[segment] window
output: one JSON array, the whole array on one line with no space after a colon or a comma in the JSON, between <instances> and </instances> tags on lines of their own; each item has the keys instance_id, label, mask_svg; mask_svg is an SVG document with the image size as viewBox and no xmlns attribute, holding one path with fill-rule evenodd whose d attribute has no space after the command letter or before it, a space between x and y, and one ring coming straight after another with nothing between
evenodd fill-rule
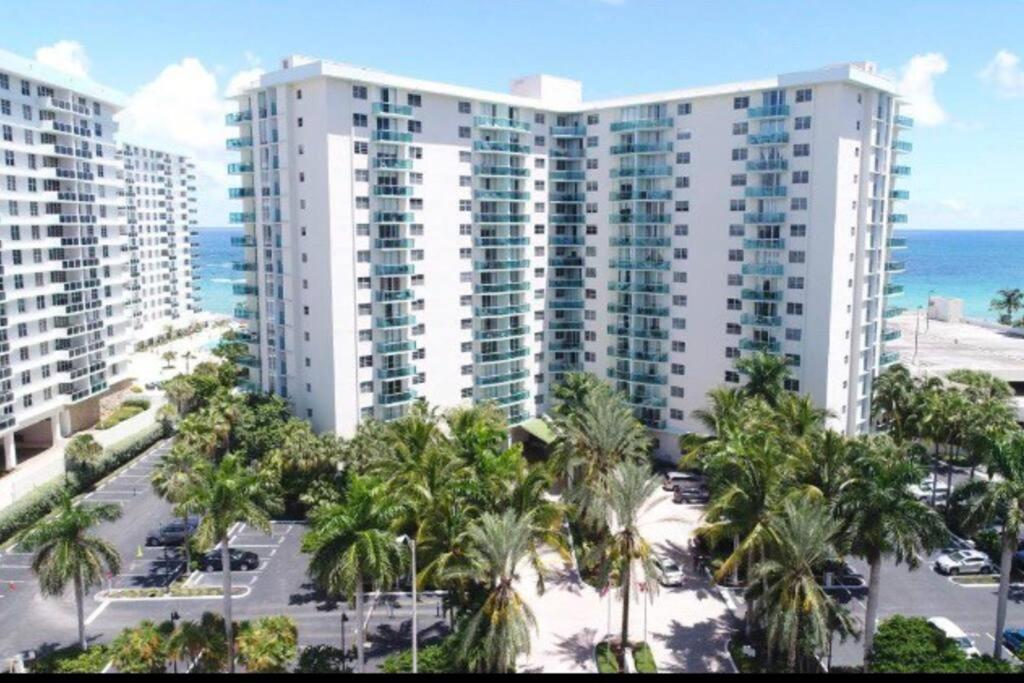
<instances>
[{"instance_id":1,"label":"window","mask_svg":"<svg viewBox=\"0 0 1024 683\"><path fill-rule=\"evenodd\" d=\"M735 97L733 105L735 111L736 110L747 109L749 106L749 96L742 96L740 97Z\"/></svg>"},{"instance_id":2,"label":"window","mask_svg":"<svg viewBox=\"0 0 1024 683\"><path fill-rule=\"evenodd\" d=\"M795 224L790 226L790 237L806 237L806 224Z\"/></svg>"},{"instance_id":3,"label":"window","mask_svg":"<svg viewBox=\"0 0 1024 683\"><path fill-rule=\"evenodd\" d=\"M599 114L589 114L587 117L587 125L595 125L599 123Z\"/></svg>"},{"instance_id":4,"label":"window","mask_svg":"<svg viewBox=\"0 0 1024 683\"><path fill-rule=\"evenodd\" d=\"M742 262L744 259L744 254L743 250L739 249L730 249L728 253L728 260L731 262Z\"/></svg>"},{"instance_id":5,"label":"window","mask_svg":"<svg viewBox=\"0 0 1024 683\"><path fill-rule=\"evenodd\" d=\"M804 278L800 276L790 276L787 281L787 288L795 290L804 290Z\"/></svg>"},{"instance_id":6,"label":"window","mask_svg":"<svg viewBox=\"0 0 1024 683\"><path fill-rule=\"evenodd\" d=\"M794 149L793 153L794 157L806 157L810 156L810 145L805 143L794 145Z\"/></svg>"},{"instance_id":7,"label":"window","mask_svg":"<svg viewBox=\"0 0 1024 683\"><path fill-rule=\"evenodd\" d=\"M459 101L458 104L458 112L462 114L467 114L471 113L471 103L467 101Z\"/></svg>"},{"instance_id":8,"label":"window","mask_svg":"<svg viewBox=\"0 0 1024 683\"><path fill-rule=\"evenodd\" d=\"M791 210L807 210L807 199L794 197L791 200L790 206Z\"/></svg>"},{"instance_id":9,"label":"window","mask_svg":"<svg viewBox=\"0 0 1024 683\"><path fill-rule=\"evenodd\" d=\"M407 102L409 106L416 107L421 107L422 105L421 95L411 93L407 95Z\"/></svg>"},{"instance_id":10,"label":"window","mask_svg":"<svg viewBox=\"0 0 1024 683\"><path fill-rule=\"evenodd\" d=\"M534 122L539 125L543 125L545 122L545 114L540 112L534 113Z\"/></svg>"},{"instance_id":11,"label":"window","mask_svg":"<svg viewBox=\"0 0 1024 683\"><path fill-rule=\"evenodd\" d=\"M812 90L808 88L809 89L798 89L796 92L796 102L808 102L812 100Z\"/></svg>"},{"instance_id":12,"label":"window","mask_svg":"<svg viewBox=\"0 0 1024 683\"><path fill-rule=\"evenodd\" d=\"M739 187L746 186L747 182L747 178L746 174L733 174L731 177L731 186L735 187Z\"/></svg>"},{"instance_id":13,"label":"window","mask_svg":"<svg viewBox=\"0 0 1024 683\"><path fill-rule=\"evenodd\" d=\"M368 127L368 118L366 114L358 113L353 113L353 126L358 127Z\"/></svg>"},{"instance_id":14,"label":"window","mask_svg":"<svg viewBox=\"0 0 1024 683\"><path fill-rule=\"evenodd\" d=\"M733 124L732 131L733 135L745 135L749 132L749 127L748 122L744 121L745 122L738 122Z\"/></svg>"},{"instance_id":15,"label":"window","mask_svg":"<svg viewBox=\"0 0 1024 683\"><path fill-rule=\"evenodd\" d=\"M422 133L422 122L418 120L409 120L407 126L408 132L413 133Z\"/></svg>"},{"instance_id":16,"label":"window","mask_svg":"<svg viewBox=\"0 0 1024 683\"><path fill-rule=\"evenodd\" d=\"M803 304L796 302L788 302L786 309L788 315L793 315L798 316L803 314Z\"/></svg>"},{"instance_id":17,"label":"window","mask_svg":"<svg viewBox=\"0 0 1024 683\"><path fill-rule=\"evenodd\" d=\"M692 110L692 104L687 102L688 103L679 103L677 106L677 115L687 115L691 114Z\"/></svg>"},{"instance_id":18,"label":"window","mask_svg":"<svg viewBox=\"0 0 1024 683\"><path fill-rule=\"evenodd\" d=\"M791 341L800 341L802 337L802 332L800 329L788 328L785 331L785 336L786 340Z\"/></svg>"},{"instance_id":19,"label":"window","mask_svg":"<svg viewBox=\"0 0 1024 683\"><path fill-rule=\"evenodd\" d=\"M789 263L796 264L805 263L805 251L790 251L788 255Z\"/></svg>"},{"instance_id":20,"label":"window","mask_svg":"<svg viewBox=\"0 0 1024 683\"><path fill-rule=\"evenodd\" d=\"M296 92L296 98L297 100L301 100L302 98L302 91L301 89L297 89Z\"/></svg>"},{"instance_id":21,"label":"window","mask_svg":"<svg viewBox=\"0 0 1024 683\"><path fill-rule=\"evenodd\" d=\"M794 171L792 174L792 184L807 184L809 181L809 172L805 170L803 171Z\"/></svg>"},{"instance_id":22,"label":"window","mask_svg":"<svg viewBox=\"0 0 1024 683\"><path fill-rule=\"evenodd\" d=\"M353 99L367 100L367 87L362 85L353 85Z\"/></svg>"},{"instance_id":23,"label":"window","mask_svg":"<svg viewBox=\"0 0 1024 683\"><path fill-rule=\"evenodd\" d=\"M807 130L811 128L811 116L804 116L802 117L796 117L794 121L794 126L795 130Z\"/></svg>"},{"instance_id":24,"label":"window","mask_svg":"<svg viewBox=\"0 0 1024 683\"><path fill-rule=\"evenodd\" d=\"M297 120L297 127L303 127L303 117L298 117Z\"/></svg>"},{"instance_id":25,"label":"window","mask_svg":"<svg viewBox=\"0 0 1024 683\"><path fill-rule=\"evenodd\" d=\"M364 141L354 141L354 153L357 154L364 155L368 154L368 142Z\"/></svg>"},{"instance_id":26,"label":"window","mask_svg":"<svg viewBox=\"0 0 1024 683\"><path fill-rule=\"evenodd\" d=\"M732 161L743 161L747 159L748 155L748 150L745 148L736 148L732 150Z\"/></svg>"},{"instance_id":27,"label":"window","mask_svg":"<svg viewBox=\"0 0 1024 683\"><path fill-rule=\"evenodd\" d=\"M676 163L683 164L689 164L691 159L690 152L681 152L677 153L676 158Z\"/></svg>"}]
</instances>

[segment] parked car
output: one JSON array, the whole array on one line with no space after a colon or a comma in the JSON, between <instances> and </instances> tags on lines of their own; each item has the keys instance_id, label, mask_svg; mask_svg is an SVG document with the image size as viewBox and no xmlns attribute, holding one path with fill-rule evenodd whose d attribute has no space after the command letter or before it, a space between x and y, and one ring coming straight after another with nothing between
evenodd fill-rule
<instances>
[{"instance_id":1,"label":"parked car","mask_svg":"<svg viewBox=\"0 0 1024 683\"><path fill-rule=\"evenodd\" d=\"M943 617L933 617L928 619L928 623L943 633L949 638L955 642L958 647L967 657L980 657L981 653L977 649L974 644L960 628L953 622L947 618Z\"/></svg>"},{"instance_id":2,"label":"parked car","mask_svg":"<svg viewBox=\"0 0 1024 683\"><path fill-rule=\"evenodd\" d=\"M658 580L661 585L666 586L681 586L684 580L684 574L680 566L670 559L655 557L654 562L658 571Z\"/></svg>"},{"instance_id":3,"label":"parked car","mask_svg":"<svg viewBox=\"0 0 1024 683\"><path fill-rule=\"evenodd\" d=\"M994 567L993 562L986 553L975 550L962 550L947 554L940 555L936 560L934 566L938 572L949 575L987 573L991 573Z\"/></svg>"},{"instance_id":4,"label":"parked car","mask_svg":"<svg viewBox=\"0 0 1024 683\"><path fill-rule=\"evenodd\" d=\"M710 497L710 493L706 486L701 485L695 486L683 486L677 485L674 490L673 497L673 502L677 504L700 504L707 503Z\"/></svg>"},{"instance_id":5,"label":"parked car","mask_svg":"<svg viewBox=\"0 0 1024 683\"><path fill-rule=\"evenodd\" d=\"M823 568L818 578L819 585L826 589L835 589L842 588L846 589L863 587L866 583L863 576L855 570L845 561L828 562Z\"/></svg>"},{"instance_id":6,"label":"parked car","mask_svg":"<svg viewBox=\"0 0 1024 683\"><path fill-rule=\"evenodd\" d=\"M200 520L199 516L189 516L185 521L177 519L167 523L147 534L146 541L146 546L166 546L179 545L195 532Z\"/></svg>"},{"instance_id":7,"label":"parked car","mask_svg":"<svg viewBox=\"0 0 1024 683\"><path fill-rule=\"evenodd\" d=\"M260 563L258 555L254 552L237 549L230 549L230 565L232 571L251 571L257 569ZM199 568L203 571L209 572L214 571L222 571L223 567L221 549L206 552L199 561Z\"/></svg>"},{"instance_id":8,"label":"parked car","mask_svg":"<svg viewBox=\"0 0 1024 683\"><path fill-rule=\"evenodd\" d=\"M910 485L909 490L916 499L922 502L930 503L932 499L932 490L933 486L931 480L924 480L919 485ZM935 486L935 498L936 502L944 502L948 497L949 493L949 489L943 481L939 481Z\"/></svg>"},{"instance_id":9,"label":"parked car","mask_svg":"<svg viewBox=\"0 0 1024 683\"><path fill-rule=\"evenodd\" d=\"M671 471L664 474L663 486L663 490L668 491L673 491L676 487L688 484L695 484L703 482L703 476L697 473L687 472Z\"/></svg>"},{"instance_id":10,"label":"parked car","mask_svg":"<svg viewBox=\"0 0 1024 683\"><path fill-rule=\"evenodd\" d=\"M1018 628L1016 629L1005 629L1002 634L1004 645L1008 648L1015 654L1021 651L1024 646L1024 628Z\"/></svg>"}]
</instances>

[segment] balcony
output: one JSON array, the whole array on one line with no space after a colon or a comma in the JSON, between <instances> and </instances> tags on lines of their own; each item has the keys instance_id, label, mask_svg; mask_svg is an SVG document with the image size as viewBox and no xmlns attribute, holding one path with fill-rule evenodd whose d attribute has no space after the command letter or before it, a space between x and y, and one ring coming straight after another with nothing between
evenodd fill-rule
<instances>
[{"instance_id":1,"label":"balcony","mask_svg":"<svg viewBox=\"0 0 1024 683\"><path fill-rule=\"evenodd\" d=\"M530 304L519 304L517 305L481 307L474 307L474 314L479 317L501 317L526 313L530 311Z\"/></svg>"},{"instance_id":2,"label":"balcony","mask_svg":"<svg viewBox=\"0 0 1024 683\"><path fill-rule=\"evenodd\" d=\"M529 222L529 216L525 214L521 214L479 213L474 213L473 218L474 222L480 224L503 223L511 223L520 224Z\"/></svg>"},{"instance_id":3,"label":"balcony","mask_svg":"<svg viewBox=\"0 0 1024 683\"><path fill-rule=\"evenodd\" d=\"M409 402L416 398L416 393L412 391L407 391L403 392L386 394L378 394L378 403L382 405L392 405Z\"/></svg>"},{"instance_id":4,"label":"balcony","mask_svg":"<svg viewBox=\"0 0 1024 683\"><path fill-rule=\"evenodd\" d=\"M907 309L900 307L892 307L884 309L883 314L882 313L884 319L889 319L897 317L903 314Z\"/></svg>"},{"instance_id":5,"label":"balcony","mask_svg":"<svg viewBox=\"0 0 1024 683\"><path fill-rule=\"evenodd\" d=\"M418 373L415 366L410 366L403 366L388 368L381 368L376 371L376 376L380 379L384 380L395 379L412 376Z\"/></svg>"},{"instance_id":6,"label":"balcony","mask_svg":"<svg viewBox=\"0 0 1024 683\"><path fill-rule=\"evenodd\" d=\"M373 167L377 169L392 170L408 170L412 168L412 161L407 159L402 159L387 157L377 157L373 159Z\"/></svg>"},{"instance_id":7,"label":"balcony","mask_svg":"<svg viewBox=\"0 0 1024 683\"><path fill-rule=\"evenodd\" d=\"M784 118L790 116L790 109L789 105L783 104L775 105L755 107L749 107L747 110L748 119Z\"/></svg>"},{"instance_id":8,"label":"balcony","mask_svg":"<svg viewBox=\"0 0 1024 683\"><path fill-rule=\"evenodd\" d=\"M529 348L521 348L507 351L487 353L480 353L474 354L474 361L478 363L486 363L505 362L529 356L531 352Z\"/></svg>"},{"instance_id":9,"label":"balcony","mask_svg":"<svg viewBox=\"0 0 1024 683\"><path fill-rule=\"evenodd\" d=\"M668 361L668 352L651 352L625 348L619 348L614 346L610 346L606 348L608 356L616 358L630 359L640 361L656 363Z\"/></svg>"},{"instance_id":10,"label":"balcony","mask_svg":"<svg viewBox=\"0 0 1024 683\"><path fill-rule=\"evenodd\" d=\"M550 279L548 283L549 287L553 289L575 289L583 287L583 282L582 278L572 278L555 276Z\"/></svg>"},{"instance_id":11,"label":"balcony","mask_svg":"<svg viewBox=\"0 0 1024 683\"><path fill-rule=\"evenodd\" d=\"M881 338L883 342L889 342L894 341L901 338L901 330L898 328L885 327L882 333Z\"/></svg>"},{"instance_id":12,"label":"balcony","mask_svg":"<svg viewBox=\"0 0 1024 683\"><path fill-rule=\"evenodd\" d=\"M553 331L582 331L584 328L584 321L580 320L560 319L556 319L548 322L547 329Z\"/></svg>"},{"instance_id":13,"label":"balcony","mask_svg":"<svg viewBox=\"0 0 1024 683\"><path fill-rule=\"evenodd\" d=\"M911 167L903 165L894 165L891 171L892 175L896 176L909 177L911 174Z\"/></svg>"},{"instance_id":14,"label":"balcony","mask_svg":"<svg viewBox=\"0 0 1024 683\"><path fill-rule=\"evenodd\" d=\"M549 214L549 222L554 225L576 225L585 223L585 214L567 213L563 213L559 214Z\"/></svg>"},{"instance_id":15,"label":"balcony","mask_svg":"<svg viewBox=\"0 0 1024 683\"><path fill-rule=\"evenodd\" d=\"M739 347L743 350L767 352L776 353L780 351L781 347L781 343L775 340L767 341L745 338L740 340Z\"/></svg>"},{"instance_id":16,"label":"balcony","mask_svg":"<svg viewBox=\"0 0 1024 683\"><path fill-rule=\"evenodd\" d=\"M250 198L255 196L255 188L249 187L240 187L236 188L228 188L228 195L230 199Z\"/></svg>"},{"instance_id":17,"label":"balcony","mask_svg":"<svg viewBox=\"0 0 1024 683\"><path fill-rule=\"evenodd\" d=\"M530 200L530 193L525 191L499 190L474 190L473 195L474 199L489 200L522 201Z\"/></svg>"},{"instance_id":18,"label":"balcony","mask_svg":"<svg viewBox=\"0 0 1024 683\"><path fill-rule=\"evenodd\" d=\"M639 166L615 168L611 169L611 178L629 178L652 177L667 177L672 175L672 170L671 166L665 165L652 165L648 166Z\"/></svg>"},{"instance_id":19,"label":"balcony","mask_svg":"<svg viewBox=\"0 0 1024 683\"><path fill-rule=\"evenodd\" d=\"M757 289L743 289L741 293L741 299L749 301L765 301L778 302L783 300L783 291L776 291Z\"/></svg>"},{"instance_id":20,"label":"balcony","mask_svg":"<svg viewBox=\"0 0 1024 683\"><path fill-rule=\"evenodd\" d=\"M785 240L780 238L765 239L757 238L750 238L742 240L744 249L765 250L780 250L785 249Z\"/></svg>"},{"instance_id":21,"label":"balcony","mask_svg":"<svg viewBox=\"0 0 1024 683\"><path fill-rule=\"evenodd\" d=\"M766 145L787 144L789 141L789 134L785 131L774 131L772 132L749 134L747 138L748 145Z\"/></svg>"},{"instance_id":22,"label":"balcony","mask_svg":"<svg viewBox=\"0 0 1024 683\"><path fill-rule=\"evenodd\" d=\"M889 273L897 273L905 271L905 262L897 261L887 261L885 264L885 271Z\"/></svg>"},{"instance_id":23,"label":"balcony","mask_svg":"<svg viewBox=\"0 0 1024 683\"><path fill-rule=\"evenodd\" d=\"M401 197L410 197L413 193L413 188L408 186L390 185L375 185L373 188L373 192L374 196Z\"/></svg>"},{"instance_id":24,"label":"balcony","mask_svg":"<svg viewBox=\"0 0 1024 683\"><path fill-rule=\"evenodd\" d=\"M378 264L374 266L374 274L380 276L410 275L414 272L415 268L413 264L409 263L403 264Z\"/></svg>"},{"instance_id":25,"label":"balcony","mask_svg":"<svg viewBox=\"0 0 1024 683\"><path fill-rule=\"evenodd\" d=\"M741 315L741 324L762 327L777 327L781 326L782 322L781 316L773 316L761 315L750 313L745 313Z\"/></svg>"},{"instance_id":26,"label":"balcony","mask_svg":"<svg viewBox=\"0 0 1024 683\"><path fill-rule=\"evenodd\" d=\"M374 240L374 248L383 250L408 249L414 247L414 240L406 238L381 238Z\"/></svg>"},{"instance_id":27,"label":"balcony","mask_svg":"<svg viewBox=\"0 0 1024 683\"><path fill-rule=\"evenodd\" d=\"M410 212L378 211L373 214L374 223L404 223L411 222L415 216Z\"/></svg>"},{"instance_id":28,"label":"balcony","mask_svg":"<svg viewBox=\"0 0 1024 683\"><path fill-rule=\"evenodd\" d=\"M914 121L911 117L898 115L894 117L894 122L896 126L904 128L912 128L914 124Z\"/></svg>"},{"instance_id":29,"label":"balcony","mask_svg":"<svg viewBox=\"0 0 1024 683\"><path fill-rule=\"evenodd\" d=\"M475 261L474 265L477 270L485 271L504 270L512 270L525 269L529 267L529 260L525 259L508 259L504 260L493 260Z\"/></svg>"},{"instance_id":30,"label":"balcony","mask_svg":"<svg viewBox=\"0 0 1024 683\"><path fill-rule=\"evenodd\" d=\"M506 283L483 283L474 286L474 292L482 294L500 294L505 293L526 291L531 288L530 282L508 282Z\"/></svg>"},{"instance_id":31,"label":"balcony","mask_svg":"<svg viewBox=\"0 0 1024 683\"><path fill-rule=\"evenodd\" d=\"M254 223L256 220L256 212L247 212L241 213L237 212L229 213L229 223L233 224Z\"/></svg>"},{"instance_id":32,"label":"balcony","mask_svg":"<svg viewBox=\"0 0 1024 683\"><path fill-rule=\"evenodd\" d=\"M254 172L254 165L250 163L230 163L227 168L229 174L236 175L252 173Z\"/></svg>"},{"instance_id":33,"label":"balcony","mask_svg":"<svg viewBox=\"0 0 1024 683\"><path fill-rule=\"evenodd\" d=\"M607 372L607 376L611 379L636 383L659 385L663 385L667 384L667 376L654 374L640 373L631 373L627 371L621 371L610 367Z\"/></svg>"},{"instance_id":34,"label":"balcony","mask_svg":"<svg viewBox=\"0 0 1024 683\"><path fill-rule=\"evenodd\" d=\"M479 386L491 386L519 381L525 379L529 376L529 371L525 369L507 373L485 376L478 376L474 383Z\"/></svg>"},{"instance_id":35,"label":"balcony","mask_svg":"<svg viewBox=\"0 0 1024 683\"><path fill-rule=\"evenodd\" d=\"M372 137L373 140L379 142L406 143L411 143L413 139L412 133L390 130L374 130Z\"/></svg>"},{"instance_id":36,"label":"balcony","mask_svg":"<svg viewBox=\"0 0 1024 683\"><path fill-rule=\"evenodd\" d=\"M551 192L548 196L550 202L555 203L581 203L585 201L586 197L585 193L567 192Z\"/></svg>"},{"instance_id":37,"label":"balcony","mask_svg":"<svg viewBox=\"0 0 1024 683\"><path fill-rule=\"evenodd\" d=\"M653 293L667 293L670 285L661 283L639 282L611 282L609 285L609 290L615 292Z\"/></svg>"},{"instance_id":38,"label":"balcony","mask_svg":"<svg viewBox=\"0 0 1024 683\"><path fill-rule=\"evenodd\" d=\"M411 340L405 340L393 342L380 342L375 345L377 353L384 355L388 355L413 351L417 348L416 342Z\"/></svg>"},{"instance_id":39,"label":"balcony","mask_svg":"<svg viewBox=\"0 0 1024 683\"><path fill-rule=\"evenodd\" d=\"M668 339L669 331L665 329L653 328L635 328L626 326L610 325L607 328L608 335L621 336L645 339L656 339L663 340Z\"/></svg>"},{"instance_id":40,"label":"balcony","mask_svg":"<svg viewBox=\"0 0 1024 683\"><path fill-rule=\"evenodd\" d=\"M406 105L399 105L394 103L384 102L376 102L372 104L372 112L376 115L400 117L413 117L413 107Z\"/></svg>"},{"instance_id":41,"label":"balcony","mask_svg":"<svg viewBox=\"0 0 1024 683\"><path fill-rule=\"evenodd\" d=\"M374 299L378 302L396 302L412 300L414 296L413 289L400 289L398 290L379 290L374 293Z\"/></svg>"},{"instance_id":42,"label":"balcony","mask_svg":"<svg viewBox=\"0 0 1024 683\"><path fill-rule=\"evenodd\" d=\"M650 317L665 317L669 315L669 308L666 306L647 306L635 304L609 303L607 306L607 312L614 314L621 314Z\"/></svg>"},{"instance_id":43,"label":"balcony","mask_svg":"<svg viewBox=\"0 0 1024 683\"><path fill-rule=\"evenodd\" d=\"M612 201L659 200L671 200L673 195L672 190L664 190L623 191L610 193L608 198Z\"/></svg>"},{"instance_id":44,"label":"balcony","mask_svg":"<svg viewBox=\"0 0 1024 683\"><path fill-rule=\"evenodd\" d=\"M247 110L248 111L242 111L231 113L226 115L225 120L226 125L231 126L238 125L252 120L252 112Z\"/></svg>"},{"instance_id":45,"label":"balcony","mask_svg":"<svg viewBox=\"0 0 1024 683\"><path fill-rule=\"evenodd\" d=\"M779 158L778 159L756 160L748 160L746 163L746 171L755 172L784 171L788 169L788 160Z\"/></svg>"},{"instance_id":46,"label":"balcony","mask_svg":"<svg viewBox=\"0 0 1024 683\"><path fill-rule=\"evenodd\" d=\"M903 153L908 153L912 152L913 148L913 144L909 141L897 140L893 142L893 149L898 152Z\"/></svg>"},{"instance_id":47,"label":"balcony","mask_svg":"<svg viewBox=\"0 0 1024 683\"><path fill-rule=\"evenodd\" d=\"M553 256L548 259L549 266L560 268L578 268L583 267L584 261L583 257L579 256Z\"/></svg>"},{"instance_id":48,"label":"balcony","mask_svg":"<svg viewBox=\"0 0 1024 683\"><path fill-rule=\"evenodd\" d=\"M518 167L508 166L480 165L474 165L473 170L474 174L480 176L507 177L528 177L530 174L530 169Z\"/></svg>"},{"instance_id":49,"label":"balcony","mask_svg":"<svg viewBox=\"0 0 1024 683\"><path fill-rule=\"evenodd\" d=\"M626 401L630 404L636 406L654 408L662 408L667 406L667 399L659 397L636 394L626 396Z\"/></svg>"},{"instance_id":50,"label":"balcony","mask_svg":"<svg viewBox=\"0 0 1024 683\"><path fill-rule=\"evenodd\" d=\"M879 360L880 365L884 366L893 364L899 361L900 357L899 352L885 352L880 355Z\"/></svg>"},{"instance_id":51,"label":"balcony","mask_svg":"<svg viewBox=\"0 0 1024 683\"><path fill-rule=\"evenodd\" d=\"M246 284L232 284L232 290L233 294L239 296L256 296L258 293L258 287Z\"/></svg>"},{"instance_id":52,"label":"balcony","mask_svg":"<svg viewBox=\"0 0 1024 683\"><path fill-rule=\"evenodd\" d=\"M241 262L232 262L232 270L237 271L250 272L254 272L257 270L257 266L256 262L248 261Z\"/></svg>"},{"instance_id":53,"label":"balcony","mask_svg":"<svg viewBox=\"0 0 1024 683\"><path fill-rule=\"evenodd\" d=\"M612 259L609 263L610 268L625 270L643 270L666 271L670 269L671 263L668 261L646 259L642 260Z\"/></svg>"},{"instance_id":54,"label":"balcony","mask_svg":"<svg viewBox=\"0 0 1024 683\"><path fill-rule=\"evenodd\" d=\"M584 300L568 299L556 299L548 302L547 308L551 310L582 310L584 307Z\"/></svg>"},{"instance_id":55,"label":"balcony","mask_svg":"<svg viewBox=\"0 0 1024 683\"><path fill-rule=\"evenodd\" d=\"M236 150L248 148L251 148L253 144L253 139L250 137L245 137L243 138L231 138L226 140L226 148L230 150Z\"/></svg>"},{"instance_id":56,"label":"balcony","mask_svg":"<svg viewBox=\"0 0 1024 683\"><path fill-rule=\"evenodd\" d=\"M520 131L529 132L531 128L529 123L522 121L505 118L482 116L474 116L474 125L479 128Z\"/></svg>"},{"instance_id":57,"label":"balcony","mask_svg":"<svg viewBox=\"0 0 1024 683\"><path fill-rule=\"evenodd\" d=\"M777 224L785 222L785 212L749 212L744 214L744 222L747 224Z\"/></svg>"},{"instance_id":58,"label":"balcony","mask_svg":"<svg viewBox=\"0 0 1024 683\"><path fill-rule=\"evenodd\" d=\"M744 193L745 197L752 198L762 198L787 197L787 188L784 186L769 186L767 187L746 187Z\"/></svg>"},{"instance_id":59,"label":"balcony","mask_svg":"<svg viewBox=\"0 0 1024 683\"><path fill-rule=\"evenodd\" d=\"M891 223L904 224L908 222L908 214L890 214L888 218Z\"/></svg>"},{"instance_id":60,"label":"balcony","mask_svg":"<svg viewBox=\"0 0 1024 683\"><path fill-rule=\"evenodd\" d=\"M529 154L531 150L530 146L516 143L492 141L474 141L473 146L474 151L516 154Z\"/></svg>"},{"instance_id":61,"label":"balcony","mask_svg":"<svg viewBox=\"0 0 1024 683\"><path fill-rule=\"evenodd\" d=\"M233 317L237 319L246 320L254 320L259 318L258 313L241 305L235 307L233 313Z\"/></svg>"},{"instance_id":62,"label":"balcony","mask_svg":"<svg viewBox=\"0 0 1024 683\"><path fill-rule=\"evenodd\" d=\"M636 247L645 248L666 247L671 246L671 237L620 237L618 238L611 238L609 241L611 247Z\"/></svg>"},{"instance_id":63,"label":"balcony","mask_svg":"<svg viewBox=\"0 0 1024 683\"><path fill-rule=\"evenodd\" d=\"M584 126L552 126L549 131L551 138L558 138L585 137L588 129Z\"/></svg>"},{"instance_id":64,"label":"balcony","mask_svg":"<svg viewBox=\"0 0 1024 683\"><path fill-rule=\"evenodd\" d=\"M610 128L611 132L621 132L647 130L653 130L666 128L670 128L674 125L673 118L660 118L656 119L644 119L629 121L621 121L611 123Z\"/></svg>"},{"instance_id":65,"label":"balcony","mask_svg":"<svg viewBox=\"0 0 1024 683\"><path fill-rule=\"evenodd\" d=\"M907 247L907 239L900 237L894 237L887 240L887 245L889 249L903 249Z\"/></svg>"},{"instance_id":66,"label":"balcony","mask_svg":"<svg viewBox=\"0 0 1024 683\"><path fill-rule=\"evenodd\" d=\"M908 190L897 190L893 189L890 194L890 198L894 200L910 200L910 194Z\"/></svg>"},{"instance_id":67,"label":"balcony","mask_svg":"<svg viewBox=\"0 0 1024 683\"><path fill-rule=\"evenodd\" d=\"M480 341L491 341L526 336L530 331L529 326L521 326L517 327L512 327L474 331L473 338Z\"/></svg>"},{"instance_id":68,"label":"balcony","mask_svg":"<svg viewBox=\"0 0 1024 683\"><path fill-rule=\"evenodd\" d=\"M377 317L375 320L375 326L382 329L398 327L408 327L416 324L416 320L415 316L405 315L406 316L382 317Z\"/></svg>"},{"instance_id":69,"label":"balcony","mask_svg":"<svg viewBox=\"0 0 1024 683\"><path fill-rule=\"evenodd\" d=\"M610 150L611 154L615 155L632 154L653 154L671 152L673 149L673 142L659 142L655 143L636 143L616 145L612 146Z\"/></svg>"},{"instance_id":70,"label":"balcony","mask_svg":"<svg viewBox=\"0 0 1024 683\"><path fill-rule=\"evenodd\" d=\"M744 263L741 267L742 274L747 275L757 275L780 276L784 273L784 264L760 263Z\"/></svg>"},{"instance_id":71,"label":"balcony","mask_svg":"<svg viewBox=\"0 0 1024 683\"><path fill-rule=\"evenodd\" d=\"M256 238L250 235L243 236L233 236L230 240L231 247L245 247L252 248L257 247Z\"/></svg>"},{"instance_id":72,"label":"balcony","mask_svg":"<svg viewBox=\"0 0 1024 683\"><path fill-rule=\"evenodd\" d=\"M613 214L609 216L609 222L613 224L666 224L671 222L671 216L667 214L623 213Z\"/></svg>"},{"instance_id":73,"label":"balcony","mask_svg":"<svg viewBox=\"0 0 1024 683\"><path fill-rule=\"evenodd\" d=\"M904 294L905 289L903 285L892 283L888 283L883 287L883 292L885 296L899 296Z\"/></svg>"}]
</instances>

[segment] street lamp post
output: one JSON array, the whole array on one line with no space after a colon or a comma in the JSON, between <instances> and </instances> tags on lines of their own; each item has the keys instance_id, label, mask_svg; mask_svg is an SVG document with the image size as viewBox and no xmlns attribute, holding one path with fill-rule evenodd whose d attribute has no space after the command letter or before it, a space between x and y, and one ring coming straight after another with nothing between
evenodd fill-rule
<instances>
[{"instance_id":1,"label":"street lamp post","mask_svg":"<svg viewBox=\"0 0 1024 683\"><path fill-rule=\"evenodd\" d=\"M411 552L412 605L413 609L412 614L412 674L418 673L418 621L417 614L418 610L417 595L417 580L416 545L415 540L407 535L402 535L396 539L398 543L408 545Z\"/></svg>"}]
</instances>

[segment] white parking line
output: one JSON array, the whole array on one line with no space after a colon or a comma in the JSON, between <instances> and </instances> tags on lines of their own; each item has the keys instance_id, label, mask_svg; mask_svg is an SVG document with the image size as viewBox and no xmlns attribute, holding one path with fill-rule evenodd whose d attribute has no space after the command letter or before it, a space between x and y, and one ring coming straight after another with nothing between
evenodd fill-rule
<instances>
[{"instance_id":1,"label":"white parking line","mask_svg":"<svg viewBox=\"0 0 1024 683\"><path fill-rule=\"evenodd\" d=\"M85 620L85 625L90 625L109 605L111 601L107 600L101 603Z\"/></svg>"}]
</instances>

